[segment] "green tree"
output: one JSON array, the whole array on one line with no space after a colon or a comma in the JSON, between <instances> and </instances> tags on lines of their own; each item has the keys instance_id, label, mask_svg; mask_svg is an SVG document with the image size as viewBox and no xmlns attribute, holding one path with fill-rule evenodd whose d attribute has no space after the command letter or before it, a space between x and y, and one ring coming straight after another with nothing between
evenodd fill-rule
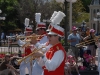
<instances>
[{"instance_id":1,"label":"green tree","mask_svg":"<svg viewBox=\"0 0 100 75\"><path fill-rule=\"evenodd\" d=\"M80 15L78 14L81 12L85 12L84 9L84 7L81 0L77 0L74 4L73 2L73 9L72 7L73 13L72 12L73 16L73 21L75 24L77 20Z\"/></svg>"},{"instance_id":2,"label":"green tree","mask_svg":"<svg viewBox=\"0 0 100 75\"><path fill-rule=\"evenodd\" d=\"M2 11L1 16L5 16L6 17L5 21L2 21L2 23L3 27L2 27L5 32L6 30L6 32L11 29L14 30L16 27L17 29L17 26L15 22L17 19L17 13L18 15L16 8L18 4L18 1L16 0L0 0L0 7Z\"/></svg>"},{"instance_id":3,"label":"green tree","mask_svg":"<svg viewBox=\"0 0 100 75\"><path fill-rule=\"evenodd\" d=\"M84 3L82 3L84 7L86 12L89 13L89 7L88 7L90 4L92 0L80 0Z\"/></svg>"}]
</instances>

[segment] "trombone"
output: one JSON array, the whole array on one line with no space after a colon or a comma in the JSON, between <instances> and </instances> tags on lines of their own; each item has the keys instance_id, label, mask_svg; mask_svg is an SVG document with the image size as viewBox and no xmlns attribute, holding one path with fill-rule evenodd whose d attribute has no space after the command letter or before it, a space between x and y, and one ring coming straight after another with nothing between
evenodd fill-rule
<instances>
[{"instance_id":1,"label":"trombone","mask_svg":"<svg viewBox=\"0 0 100 75\"><path fill-rule=\"evenodd\" d=\"M37 52L41 50L42 48L46 48L44 47L43 47L39 49L35 48L33 51L33 52L21 59L17 60L17 64L20 65L21 62L24 61L29 57L31 57L30 61L29 62L34 59L36 58L34 57L33 59L32 55Z\"/></svg>"},{"instance_id":2,"label":"trombone","mask_svg":"<svg viewBox=\"0 0 100 75\"><path fill-rule=\"evenodd\" d=\"M100 36L96 36L96 37L93 38L95 39L88 40L84 42L82 42L78 44L76 44L76 47L81 47L94 42L97 42Z\"/></svg>"}]
</instances>

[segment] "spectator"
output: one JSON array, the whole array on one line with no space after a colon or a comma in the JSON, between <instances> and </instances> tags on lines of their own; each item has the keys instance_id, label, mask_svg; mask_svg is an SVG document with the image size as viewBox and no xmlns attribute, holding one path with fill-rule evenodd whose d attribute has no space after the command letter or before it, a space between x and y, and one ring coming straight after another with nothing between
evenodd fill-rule
<instances>
[{"instance_id":1,"label":"spectator","mask_svg":"<svg viewBox=\"0 0 100 75\"><path fill-rule=\"evenodd\" d=\"M11 55L7 54L5 56L5 61L0 64L0 75L8 75L10 73L13 75L18 75L19 72L11 65L9 64L11 63L9 63L11 59L10 60L10 56Z\"/></svg>"},{"instance_id":2,"label":"spectator","mask_svg":"<svg viewBox=\"0 0 100 75\"><path fill-rule=\"evenodd\" d=\"M69 71L70 75L72 75L71 72L72 71L76 69L76 70L78 74L79 75L80 75L78 69L78 67L72 55L69 55L67 61L68 62L66 62L69 67L69 69L70 73Z\"/></svg>"},{"instance_id":3,"label":"spectator","mask_svg":"<svg viewBox=\"0 0 100 75\"><path fill-rule=\"evenodd\" d=\"M73 56L77 59L78 59L78 55L79 51L78 48L75 47L75 45L79 43L81 39L79 34L77 33L77 29L74 25L72 28L72 32L73 33L69 34L68 39L69 44L70 43L71 48L74 55Z\"/></svg>"},{"instance_id":4,"label":"spectator","mask_svg":"<svg viewBox=\"0 0 100 75\"><path fill-rule=\"evenodd\" d=\"M90 30L88 26L86 29L86 36L89 36L90 34Z\"/></svg>"}]
</instances>

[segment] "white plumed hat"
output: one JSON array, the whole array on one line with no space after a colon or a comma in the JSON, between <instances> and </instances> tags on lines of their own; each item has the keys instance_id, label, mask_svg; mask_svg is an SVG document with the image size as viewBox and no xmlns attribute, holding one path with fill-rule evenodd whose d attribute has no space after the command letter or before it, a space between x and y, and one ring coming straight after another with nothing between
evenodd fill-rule
<instances>
[{"instance_id":1,"label":"white plumed hat","mask_svg":"<svg viewBox=\"0 0 100 75\"><path fill-rule=\"evenodd\" d=\"M48 34L51 35L57 35L61 37L64 37L64 29L61 27L57 25L54 25L50 27L49 32Z\"/></svg>"},{"instance_id":2,"label":"white plumed hat","mask_svg":"<svg viewBox=\"0 0 100 75\"><path fill-rule=\"evenodd\" d=\"M46 28L46 24L42 22L38 23L37 22L36 30L40 29L41 28L47 29Z\"/></svg>"},{"instance_id":3,"label":"white plumed hat","mask_svg":"<svg viewBox=\"0 0 100 75\"><path fill-rule=\"evenodd\" d=\"M66 15L62 12L60 10L54 18L53 18L51 22L52 22L49 26L48 28L49 32L48 34L51 35L57 35L61 37L64 37L64 29L61 27L57 25L60 24L60 23L65 16Z\"/></svg>"},{"instance_id":4,"label":"white plumed hat","mask_svg":"<svg viewBox=\"0 0 100 75\"><path fill-rule=\"evenodd\" d=\"M27 18L25 18L25 26L28 26L29 24L29 19Z\"/></svg>"},{"instance_id":5,"label":"white plumed hat","mask_svg":"<svg viewBox=\"0 0 100 75\"><path fill-rule=\"evenodd\" d=\"M60 24L60 23L65 16L66 16L63 12L59 11L57 14L51 21L53 24Z\"/></svg>"},{"instance_id":6,"label":"white plumed hat","mask_svg":"<svg viewBox=\"0 0 100 75\"><path fill-rule=\"evenodd\" d=\"M35 13L35 21L38 23L40 23L41 15L41 13Z\"/></svg>"},{"instance_id":7,"label":"white plumed hat","mask_svg":"<svg viewBox=\"0 0 100 75\"><path fill-rule=\"evenodd\" d=\"M25 32L24 33L34 32L33 31L31 26L27 26L26 28L25 26Z\"/></svg>"},{"instance_id":8,"label":"white plumed hat","mask_svg":"<svg viewBox=\"0 0 100 75\"><path fill-rule=\"evenodd\" d=\"M55 10L50 19L50 21L56 16L58 12L56 11Z\"/></svg>"},{"instance_id":9,"label":"white plumed hat","mask_svg":"<svg viewBox=\"0 0 100 75\"><path fill-rule=\"evenodd\" d=\"M35 13L35 19L37 23L36 30L40 29L41 28L46 28L46 24L40 21L41 17L41 13Z\"/></svg>"}]
</instances>

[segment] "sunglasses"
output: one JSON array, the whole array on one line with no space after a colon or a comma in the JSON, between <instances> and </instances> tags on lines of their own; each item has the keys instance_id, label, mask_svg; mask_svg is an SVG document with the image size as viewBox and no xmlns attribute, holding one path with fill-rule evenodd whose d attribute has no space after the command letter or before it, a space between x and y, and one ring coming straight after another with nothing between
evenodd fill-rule
<instances>
[{"instance_id":1,"label":"sunglasses","mask_svg":"<svg viewBox=\"0 0 100 75\"><path fill-rule=\"evenodd\" d=\"M58 35L47 35L49 37L56 36Z\"/></svg>"}]
</instances>

